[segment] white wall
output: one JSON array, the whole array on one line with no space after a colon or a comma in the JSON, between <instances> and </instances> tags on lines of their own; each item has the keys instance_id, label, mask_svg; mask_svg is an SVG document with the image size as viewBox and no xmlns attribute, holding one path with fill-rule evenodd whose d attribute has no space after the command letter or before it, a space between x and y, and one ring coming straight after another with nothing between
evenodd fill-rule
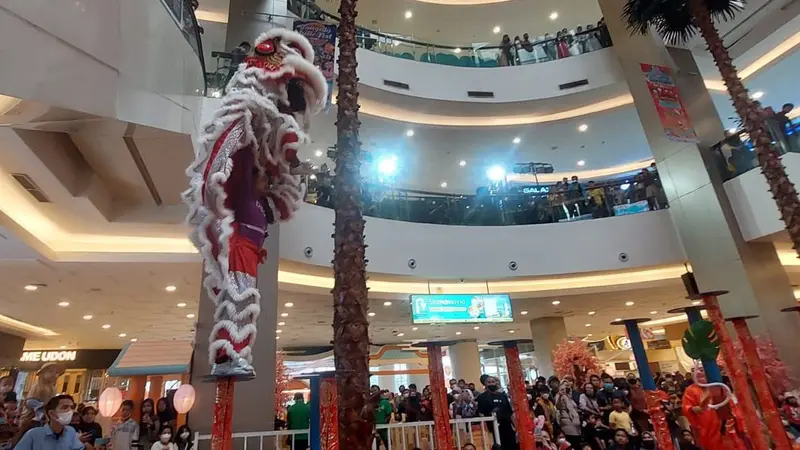
<instances>
[{"instance_id":1,"label":"white wall","mask_svg":"<svg viewBox=\"0 0 800 450\"><path fill-rule=\"evenodd\" d=\"M208 21L198 21L204 32L201 36L202 40L207 73L208 72L214 72L217 68L216 58L211 57L212 52L217 51L226 52L233 49L226 48L226 43L227 23L214 22Z\"/></svg>"},{"instance_id":2,"label":"white wall","mask_svg":"<svg viewBox=\"0 0 800 450\"><path fill-rule=\"evenodd\" d=\"M359 82L369 86L389 91L428 99L493 103L517 102L550 98L584 91L622 82L624 78L612 49L605 49L582 55L549 62L512 67L482 68L457 67L402 59L359 48L357 52ZM561 91L558 85L587 78L588 85ZM489 91L494 93L494 98L480 99L467 97L467 91ZM395 89L383 84L384 79L409 84L410 90Z\"/></svg>"},{"instance_id":3,"label":"white wall","mask_svg":"<svg viewBox=\"0 0 800 450\"><path fill-rule=\"evenodd\" d=\"M761 173L760 169L757 168L724 183L724 187L743 236L747 240L753 240L783 231L785 227L781 219L780 215L765 178ZM790 179L796 183L800 180L800 154L788 153L781 158Z\"/></svg>"},{"instance_id":4,"label":"white wall","mask_svg":"<svg viewBox=\"0 0 800 450\"><path fill-rule=\"evenodd\" d=\"M431 278L487 279L560 274L593 271L627 269L643 266L679 263L685 259L668 211L660 211L634 215L567 223L517 226L482 227L421 224L366 217L366 234L368 269L374 273L409 275ZM333 256L333 210L304 203L293 221L280 229L280 258L322 266L329 266ZM312 258L306 258L303 251L307 246L314 249ZM410 258L417 260L417 268L412 270L407 266ZM508 267L511 260L518 262L518 269L512 272ZM621 262L618 255L628 253L629 261Z\"/></svg>"},{"instance_id":5,"label":"white wall","mask_svg":"<svg viewBox=\"0 0 800 450\"><path fill-rule=\"evenodd\" d=\"M203 88L203 77L198 58L165 8L159 0L91 0L46 2L25 0L3 0L0 12L0 71L0 93L20 98L88 113L180 132L192 132L199 104L197 100Z\"/></svg>"}]
</instances>

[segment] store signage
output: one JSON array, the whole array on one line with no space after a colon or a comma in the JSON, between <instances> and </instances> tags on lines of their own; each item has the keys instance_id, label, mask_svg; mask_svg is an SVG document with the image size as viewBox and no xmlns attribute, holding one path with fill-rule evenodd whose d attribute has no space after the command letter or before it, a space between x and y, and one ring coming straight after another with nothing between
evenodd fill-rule
<instances>
[{"instance_id":1,"label":"store signage","mask_svg":"<svg viewBox=\"0 0 800 450\"><path fill-rule=\"evenodd\" d=\"M411 295L412 319L413 324L442 323L478 323L501 322L513 322L510 296L506 294L430 294L428 295Z\"/></svg>"},{"instance_id":2,"label":"store signage","mask_svg":"<svg viewBox=\"0 0 800 450\"><path fill-rule=\"evenodd\" d=\"M20 361L27 362L54 362L75 361L77 357L77 351L26 351L21 355Z\"/></svg>"},{"instance_id":3,"label":"store signage","mask_svg":"<svg viewBox=\"0 0 800 450\"><path fill-rule=\"evenodd\" d=\"M550 191L550 187L548 186L533 186L531 187L526 187L522 188L522 193L525 194L546 194Z\"/></svg>"},{"instance_id":4,"label":"store signage","mask_svg":"<svg viewBox=\"0 0 800 450\"><path fill-rule=\"evenodd\" d=\"M618 338L617 339L615 343L618 349L625 350L631 350L632 347L629 338L625 337L626 336L622 336Z\"/></svg>"}]
</instances>

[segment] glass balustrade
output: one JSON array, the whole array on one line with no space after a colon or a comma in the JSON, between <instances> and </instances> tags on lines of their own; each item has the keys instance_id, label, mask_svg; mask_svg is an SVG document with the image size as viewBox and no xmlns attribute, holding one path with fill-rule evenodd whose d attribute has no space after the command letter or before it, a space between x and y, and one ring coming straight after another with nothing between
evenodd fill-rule
<instances>
[{"instance_id":1,"label":"glass balustrade","mask_svg":"<svg viewBox=\"0 0 800 450\"><path fill-rule=\"evenodd\" d=\"M160 0L181 31L184 37L198 57L199 64L204 77L207 75L202 45L201 32L201 28L198 24L194 10L198 7L198 0ZM206 94L206 89L209 84L207 77L204 84L196 91Z\"/></svg>"},{"instance_id":2,"label":"glass balustrade","mask_svg":"<svg viewBox=\"0 0 800 450\"><path fill-rule=\"evenodd\" d=\"M726 137L711 148L717 168L722 175L724 182L758 167L757 155L746 131L741 130L734 132L726 132ZM768 131L773 140L773 147L782 155L791 152L800 154L800 123L796 123L786 120L784 116L777 114L766 119Z\"/></svg>"}]
</instances>

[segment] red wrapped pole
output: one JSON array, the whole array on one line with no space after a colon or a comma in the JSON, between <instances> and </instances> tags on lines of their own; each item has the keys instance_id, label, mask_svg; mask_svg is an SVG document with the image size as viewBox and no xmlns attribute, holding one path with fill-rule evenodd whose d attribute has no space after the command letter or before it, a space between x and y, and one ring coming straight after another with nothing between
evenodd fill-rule
<instances>
[{"instance_id":1,"label":"red wrapped pole","mask_svg":"<svg viewBox=\"0 0 800 450\"><path fill-rule=\"evenodd\" d=\"M320 382L320 386L321 444L321 450L338 450L339 439L337 391L335 376L331 374L322 375Z\"/></svg>"},{"instance_id":2,"label":"red wrapped pole","mask_svg":"<svg viewBox=\"0 0 800 450\"><path fill-rule=\"evenodd\" d=\"M231 427L233 406L234 390L234 379L229 376L224 378L219 378L216 382L215 404L213 410L213 417L211 443L211 450L230 450L231 446L231 435L232 431Z\"/></svg>"},{"instance_id":3,"label":"red wrapped pole","mask_svg":"<svg viewBox=\"0 0 800 450\"><path fill-rule=\"evenodd\" d=\"M440 344L436 343L428 343L427 348L430 378L430 383L434 420L434 431L435 445L436 449L449 450L454 448L453 437L450 428L449 406L447 400L445 389L445 381L442 360L442 349Z\"/></svg>"},{"instance_id":4,"label":"red wrapped pole","mask_svg":"<svg viewBox=\"0 0 800 450\"><path fill-rule=\"evenodd\" d=\"M775 450L790 450L792 447L782 423L780 414L775 404L767 381L766 372L757 352L756 342L750 332L745 317L730 319L733 325L743 349L749 371L764 418L771 435Z\"/></svg>"},{"instance_id":5,"label":"red wrapped pole","mask_svg":"<svg viewBox=\"0 0 800 450\"><path fill-rule=\"evenodd\" d=\"M735 393L743 412L746 431L748 436L752 442L755 450L769 450L767 441L762 431L762 426L751 393L748 379L741 361L737 357L735 349L721 312L717 298L717 293L703 293L701 295L710 320L714 326L715 331L720 340L722 353Z\"/></svg>"},{"instance_id":6,"label":"red wrapped pole","mask_svg":"<svg viewBox=\"0 0 800 450\"><path fill-rule=\"evenodd\" d=\"M533 431L534 426L527 400L527 393L525 389L523 372L521 364L518 345L516 341L507 341L503 343L504 347L512 401L515 414L515 424L518 435L520 450L535 450L535 443Z\"/></svg>"}]
</instances>

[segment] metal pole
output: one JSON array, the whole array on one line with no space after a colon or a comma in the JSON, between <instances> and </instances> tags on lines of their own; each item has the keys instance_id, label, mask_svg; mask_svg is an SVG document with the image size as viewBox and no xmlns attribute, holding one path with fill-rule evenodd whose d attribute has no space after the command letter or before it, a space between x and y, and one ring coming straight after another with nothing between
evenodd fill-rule
<instances>
[{"instance_id":1,"label":"metal pole","mask_svg":"<svg viewBox=\"0 0 800 450\"><path fill-rule=\"evenodd\" d=\"M311 450L321 450L321 431L320 394L321 380L319 376L312 376L309 378L310 392L310 407L309 442Z\"/></svg>"},{"instance_id":2,"label":"metal pole","mask_svg":"<svg viewBox=\"0 0 800 450\"><path fill-rule=\"evenodd\" d=\"M718 365L716 360L708 360L705 359L701 360L705 373L707 381L712 383L716 382L721 383L723 379ZM702 320L701 311L704 307L687 307L685 310L690 326Z\"/></svg>"}]
</instances>

